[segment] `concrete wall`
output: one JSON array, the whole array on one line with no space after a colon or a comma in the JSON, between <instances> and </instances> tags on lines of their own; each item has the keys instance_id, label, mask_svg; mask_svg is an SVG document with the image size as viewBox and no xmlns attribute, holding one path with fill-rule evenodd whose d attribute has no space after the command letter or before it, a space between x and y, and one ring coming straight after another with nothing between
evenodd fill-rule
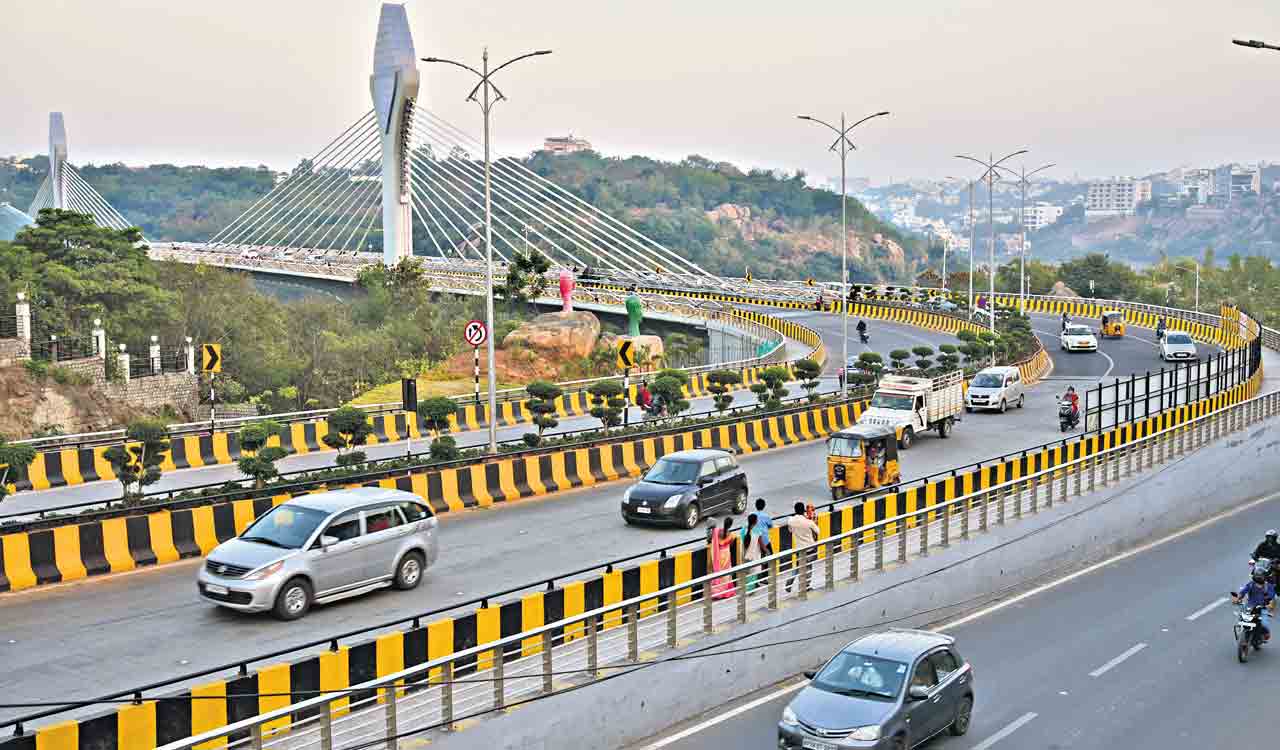
<instances>
[{"instance_id":1,"label":"concrete wall","mask_svg":"<svg viewBox=\"0 0 1280 750\"><path fill-rule=\"evenodd\" d=\"M749 626L695 641L687 651L702 651L746 633L778 628L731 643L734 649L793 639L803 642L730 655L664 663L484 719L455 734L434 739L432 747L550 749L568 746L619 747L652 735L677 722L696 717L735 698L820 664L831 652L864 632L849 629L918 626L946 620L963 610L946 607L962 601L969 610L982 605L974 597L990 597L1054 571L1065 572L1277 490L1277 463L1280 459L1280 417L1229 436L1185 458L1006 526L880 574L869 573L860 583L846 585L752 621Z\"/></svg>"},{"instance_id":2,"label":"concrete wall","mask_svg":"<svg viewBox=\"0 0 1280 750\"><path fill-rule=\"evenodd\" d=\"M22 339L4 339L0 341L0 367L11 366L30 358L30 349L28 343Z\"/></svg>"}]
</instances>

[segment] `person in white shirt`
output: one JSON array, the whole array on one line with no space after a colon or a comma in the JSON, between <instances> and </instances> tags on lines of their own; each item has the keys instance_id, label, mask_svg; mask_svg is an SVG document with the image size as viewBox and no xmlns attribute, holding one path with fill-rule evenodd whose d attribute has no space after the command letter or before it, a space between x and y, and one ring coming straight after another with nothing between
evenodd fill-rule
<instances>
[{"instance_id":1,"label":"person in white shirt","mask_svg":"<svg viewBox=\"0 0 1280 750\"><path fill-rule=\"evenodd\" d=\"M795 513L787 519L786 524L790 532L792 540L792 548L800 548L812 545L816 542L820 534L820 530L817 524L806 516L804 502L796 502L794 506ZM799 553L800 561L798 565L794 566L785 586L789 593L799 574L801 565L806 569L808 586L811 590L813 583L813 571L816 561L817 552L816 547Z\"/></svg>"}]
</instances>

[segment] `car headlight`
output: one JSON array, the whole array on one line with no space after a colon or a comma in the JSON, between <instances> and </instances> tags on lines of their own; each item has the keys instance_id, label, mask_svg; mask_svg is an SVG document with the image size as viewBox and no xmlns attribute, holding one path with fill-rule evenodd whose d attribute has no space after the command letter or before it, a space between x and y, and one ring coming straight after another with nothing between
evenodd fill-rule
<instances>
[{"instance_id":1,"label":"car headlight","mask_svg":"<svg viewBox=\"0 0 1280 750\"><path fill-rule=\"evenodd\" d=\"M781 723L790 726L794 726L798 725L798 718L792 709L788 706L782 711Z\"/></svg>"},{"instance_id":2,"label":"car headlight","mask_svg":"<svg viewBox=\"0 0 1280 750\"><path fill-rule=\"evenodd\" d=\"M675 508L684 496L683 493L670 496L663 504L663 508L668 510Z\"/></svg>"},{"instance_id":3,"label":"car headlight","mask_svg":"<svg viewBox=\"0 0 1280 750\"><path fill-rule=\"evenodd\" d=\"M630 501L633 490L634 490L634 486L628 487L624 493L623 498L623 502L626 503Z\"/></svg>"},{"instance_id":4,"label":"car headlight","mask_svg":"<svg viewBox=\"0 0 1280 750\"><path fill-rule=\"evenodd\" d=\"M849 736L850 739L862 741L874 741L879 739L881 735L881 728L878 724L856 728Z\"/></svg>"},{"instance_id":5,"label":"car headlight","mask_svg":"<svg viewBox=\"0 0 1280 750\"><path fill-rule=\"evenodd\" d=\"M245 576L245 580L263 580L269 578L279 572L284 566L285 561L281 560L263 567Z\"/></svg>"}]
</instances>

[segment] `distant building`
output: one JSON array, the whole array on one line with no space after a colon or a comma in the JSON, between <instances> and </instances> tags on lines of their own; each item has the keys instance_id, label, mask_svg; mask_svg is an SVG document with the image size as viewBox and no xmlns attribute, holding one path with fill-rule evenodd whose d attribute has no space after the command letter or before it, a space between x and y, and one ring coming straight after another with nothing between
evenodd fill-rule
<instances>
[{"instance_id":1,"label":"distant building","mask_svg":"<svg viewBox=\"0 0 1280 750\"><path fill-rule=\"evenodd\" d=\"M1086 221L1092 221L1135 214L1139 203L1151 200L1152 190L1150 181L1125 177L1093 182L1089 186L1086 198L1085 213Z\"/></svg>"},{"instance_id":2,"label":"distant building","mask_svg":"<svg viewBox=\"0 0 1280 750\"><path fill-rule=\"evenodd\" d=\"M1023 222L1029 231L1036 231L1057 221L1064 214L1064 207L1044 202L1038 202L1031 206L1026 206L1023 210Z\"/></svg>"},{"instance_id":3,"label":"distant building","mask_svg":"<svg viewBox=\"0 0 1280 750\"><path fill-rule=\"evenodd\" d=\"M1208 202L1210 197L1214 194L1214 170L1208 169L1187 169L1182 171L1180 195L1191 200L1195 204L1202 205Z\"/></svg>"},{"instance_id":4,"label":"distant building","mask_svg":"<svg viewBox=\"0 0 1280 750\"><path fill-rule=\"evenodd\" d=\"M590 142L581 138L576 138L571 134L564 137L549 137L544 140L543 150L557 155L574 153L593 150Z\"/></svg>"}]
</instances>

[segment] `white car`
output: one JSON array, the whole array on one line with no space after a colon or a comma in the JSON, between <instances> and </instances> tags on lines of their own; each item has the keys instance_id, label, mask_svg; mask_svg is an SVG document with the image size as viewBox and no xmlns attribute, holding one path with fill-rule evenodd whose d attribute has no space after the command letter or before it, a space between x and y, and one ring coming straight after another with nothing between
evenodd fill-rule
<instances>
[{"instance_id":1,"label":"white car","mask_svg":"<svg viewBox=\"0 0 1280 750\"><path fill-rule=\"evenodd\" d=\"M1088 327L1081 325L1070 324L1063 331L1060 338L1061 349L1068 352L1077 351L1097 351L1098 347L1097 339L1093 331Z\"/></svg>"},{"instance_id":2,"label":"white car","mask_svg":"<svg viewBox=\"0 0 1280 750\"><path fill-rule=\"evenodd\" d=\"M1187 333L1179 331L1166 331L1159 345L1159 356L1162 361L1198 361L1199 357L1195 343Z\"/></svg>"},{"instance_id":3,"label":"white car","mask_svg":"<svg viewBox=\"0 0 1280 750\"><path fill-rule=\"evenodd\" d=\"M1010 366L998 366L984 369L978 373L971 382L965 398L965 407L968 412L991 409L1004 413L1010 406L1023 407L1025 399L1024 387L1019 368Z\"/></svg>"}]
</instances>

